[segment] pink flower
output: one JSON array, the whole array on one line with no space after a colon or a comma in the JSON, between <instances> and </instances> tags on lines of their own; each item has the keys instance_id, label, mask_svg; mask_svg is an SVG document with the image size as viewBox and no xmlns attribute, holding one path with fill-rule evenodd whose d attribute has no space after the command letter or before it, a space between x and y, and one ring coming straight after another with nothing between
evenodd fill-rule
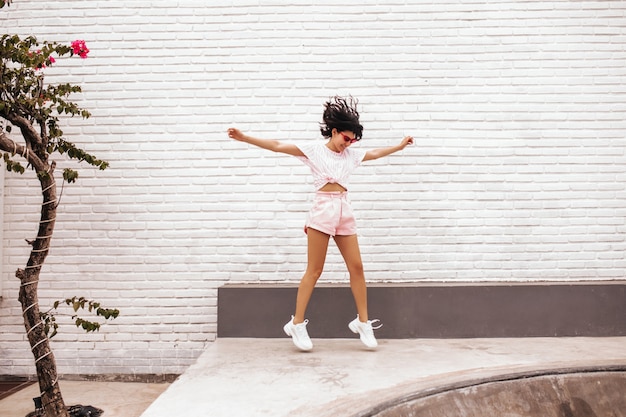
<instances>
[{"instance_id":1,"label":"pink flower","mask_svg":"<svg viewBox=\"0 0 626 417\"><path fill-rule=\"evenodd\" d=\"M89 53L89 49L87 48L84 40L76 40L71 43L71 45L73 54L79 55L82 59L87 58L87 54Z\"/></svg>"},{"instance_id":2,"label":"pink flower","mask_svg":"<svg viewBox=\"0 0 626 417\"><path fill-rule=\"evenodd\" d=\"M46 69L46 63L44 62L35 67L36 70ZM29 57L33 57L36 53L36 55L40 55L41 54L41 50L38 50L34 53L31 51L28 52ZM56 61L54 57L50 56L49 55L48 60L50 65L54 64Z\"/></svg>"}]
</instances>

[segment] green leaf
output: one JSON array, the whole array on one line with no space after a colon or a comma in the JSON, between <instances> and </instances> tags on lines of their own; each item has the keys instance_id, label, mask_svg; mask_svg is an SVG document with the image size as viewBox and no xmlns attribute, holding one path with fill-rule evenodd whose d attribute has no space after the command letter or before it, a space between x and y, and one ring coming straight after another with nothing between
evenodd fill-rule
<instances>
[{"instance_id":1,"label":"green leaf","mask_svg":"<svg viewBox=\"0 0 626 417\"><path fill-rule=\"evenodd\" d=\"M25 173L25 168L18 162L12 160L10 155L8 153L4 153L3 155L4 163L5 161L7 171L11 172L15 172L21 174Z\"/></svg>"},{"instance_id":2,"label":"green leaf","mask_svg":"<svg viewBox=\"0 0 626 417\"><path fill-rule=\"evenodd\" d=\"M63 177L66 182L71 183L75 182L79 175L77 171L67 168L63 170Z\"/></svg>"}]
</instances>

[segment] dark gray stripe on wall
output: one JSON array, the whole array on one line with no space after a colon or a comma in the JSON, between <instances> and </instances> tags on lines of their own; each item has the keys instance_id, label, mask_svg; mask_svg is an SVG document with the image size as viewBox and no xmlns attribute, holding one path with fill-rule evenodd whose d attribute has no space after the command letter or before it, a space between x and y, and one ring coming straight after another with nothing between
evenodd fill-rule
<instances>
[{"instance_id":1,"label":"dark gray stripe on wall","mask_svg":"<svg viewBox=\"0 0 626 417\"><path fill-rule=\"evenodd\" d=\"M375 284L368 287L369 318L379 318L385 325L375 332L378 338L398 339L407 338L480 338L503 337L554 337L577 336L602 337L626 335L626 281L613 282L498 284ZM226 285L218 289L218 337L255 337L264 338L285 337L282 327L293 314L297 285L273 284ZM336 338L353 337L346 324L356 316L353 299L348 285L321 285L315 288L307 313L309 335L318 338Z\"/></svg>"}]
</instances>

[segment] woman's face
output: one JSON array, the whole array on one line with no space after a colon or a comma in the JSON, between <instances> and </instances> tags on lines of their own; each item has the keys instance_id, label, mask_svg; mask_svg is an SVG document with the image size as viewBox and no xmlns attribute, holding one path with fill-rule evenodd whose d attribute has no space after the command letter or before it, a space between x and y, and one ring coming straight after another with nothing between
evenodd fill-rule
<instances>
[{"instance_id":1,"label":"woman's face","mask_svg":"<svg viewBox=\"0 0 626 417\"><path fill-rule=\"evenodd\" d=\"M339 131L336 129L332 129L332 135L330 141L331 149L335 150L336 152L340 152L349 147L353 143L357 141L354 132L350 131Z\"/></svg>"}]
</instances>

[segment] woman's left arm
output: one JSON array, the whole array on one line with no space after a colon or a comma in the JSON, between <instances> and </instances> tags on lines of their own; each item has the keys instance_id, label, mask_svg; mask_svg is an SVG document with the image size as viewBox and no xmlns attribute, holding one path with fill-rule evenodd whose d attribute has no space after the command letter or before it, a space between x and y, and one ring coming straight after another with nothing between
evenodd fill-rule
<instances>
[{"instance_id":1,"label":"woman's left arm","mask_svg":"<svg viewBox=\"0 0 626 417\"><path fill-rule=\"evenodd\" d=\"M407 145L415 143L412 136L405 136L399 145L389 147L385 148L380 148L367 151L363 159L363 161L375 160L376 159L387 156L394 153L403 150Z\"/></svg>"}]
</instances>

